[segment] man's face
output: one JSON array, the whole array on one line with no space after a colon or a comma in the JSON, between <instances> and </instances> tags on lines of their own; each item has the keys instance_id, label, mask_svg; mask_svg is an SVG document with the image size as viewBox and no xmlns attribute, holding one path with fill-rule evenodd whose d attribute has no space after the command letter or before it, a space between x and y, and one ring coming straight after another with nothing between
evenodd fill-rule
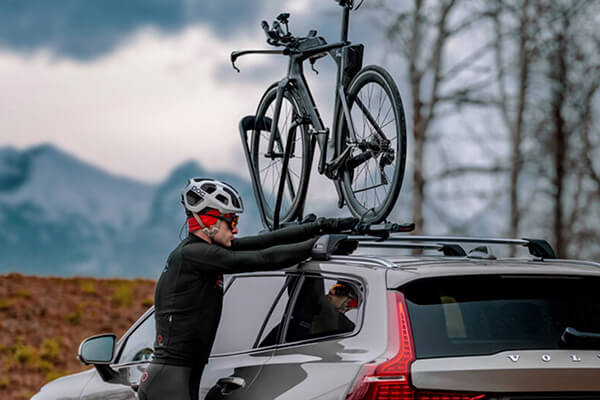
<instances>
[{"instance_id":1,"label":"man's face","mask_svg":"<svg viewBox=\"0 0 600 400\"><path fill-rule=\"evenodd\" d=\"M330 302L337 311L343 313L347 312L349 309L348 305L350 301L351 300L349 296L337 296L332 294L328 294L328 298Z\"/></svg>"},{"instance_id":2,"label":"man's face","mask_svg":"<svg viewBox=\"0 0 600 400\"><path fill-rule=\"evenodd\" d=\"M238 229L236 225L231 231L228 224L224 221L220 221L219 226L217 233L213 236L212 240L216 243L224 247L231 247L231 242L234 237L234 235L238 233Z\"/></svg>"}]
</instances>

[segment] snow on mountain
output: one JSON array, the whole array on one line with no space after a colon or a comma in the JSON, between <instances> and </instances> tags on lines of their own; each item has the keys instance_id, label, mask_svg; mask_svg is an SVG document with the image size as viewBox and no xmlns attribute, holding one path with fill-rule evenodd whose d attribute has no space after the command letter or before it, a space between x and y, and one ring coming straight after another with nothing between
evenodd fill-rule
<instances>
[{"instance_id":1,"label":"snow on mountain","mask_svg":"<svg viewBox=\"0 0 600 400\"><path fill-rule=\"evenodd\" d=\"M249 235L263 229L250 182L242 175L216 171L208 171L196 162L185 162L175 169L163 182L153 185L109 174L49 145L44 145L21 150L8 147L0 148L0 274L14 271L33 274L70 276L75 275L136 277L157 277L170 251L179 241L179 233L186 234L185 217L180 202L180 194L188 179L195 176L213 177L228 182L238 189L244 201L245 211L240 220L240 235ZM506 212L501 203L479 213L454 201L438 199L433 193L425 207L429 234L497 234ZM320 216L335 216L348 215L347 209L337 209L335 198L324 200L321 186L316 179L308 196L306 213L313 212ZM411 185L408 179L404 184L395 209L388 219L396 222L409 222ZM470 216L460 211L470 211Z\"/></svg>"},{"instance_id":2,"label":"snow on mountain","mask_svg":"<svg viewBox=\"0 0 600 400\"><path fill-rule=\"evenodd\" d=\"M179 231L185 219L179 200L180 192L189 178L195 176L209 176L226 180L238 188L249 204L242 218L242 233L256 232L260 225L257 211L252 199L252 191L249 181L231 174L206 171L196 163L188 162L175 169L164 182L154 185L109 174L49 145L42 145L20 151L10 147L0 148L0 273L14 272L47 275L135 276L156 277L169 253L179 240Z\"/></svg>"},{"instance_id":3,"label":"snow on mountain","mask_svg":"<svg viewBox=\"0 0 600 400\"><path fill-rule=\"evenodd\" d=\"M67 217L81 216L87 221L108 225L116 229L125 229L138 224L147 218L151 197L154 189L151 185L128 179L111 175L87 164L49 145L41 145L19 152L10 148L0 152L0 204L7 206L28 206L43 213L43 219L50 221L60 221Z\"/></svg>"}]
</instances>

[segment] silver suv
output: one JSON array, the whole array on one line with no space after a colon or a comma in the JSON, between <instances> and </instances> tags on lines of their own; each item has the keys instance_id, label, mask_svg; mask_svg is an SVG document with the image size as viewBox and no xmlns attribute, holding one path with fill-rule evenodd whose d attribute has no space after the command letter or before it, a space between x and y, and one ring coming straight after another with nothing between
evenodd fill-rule
<instances>
[{"instance_id":1,"label":"silver suv","mask_svg":"<svg viewBox=\"0 0 600 400\"><path fill-rule=\"evenodd\" d=\"M545 241L404 236L380 242L362 242L353 255L336 255L336 246L329 244L310 261L283 271L234 275L227 278L223 314L213 351L201 382L201 399L262 400L279 399L360 400L374 399L469 400L600 399L600 264L582 261L556 260L551 247ZM151 358L155 332L152 308L141 317L118 342L113 335L102 335L83 341L78 357L96 368L62 378L45 385L32 399L136 399L136 389ZM495 257L491 249L495 245L524 245L531 253L527 258L513 259ZM352 289L354 304L341 310L332 306L332 289L339 286ZM400 255L405 248L427 250L425 255ZM486 245L465 252L480 243Z\"/></svg>"}]
</instances>

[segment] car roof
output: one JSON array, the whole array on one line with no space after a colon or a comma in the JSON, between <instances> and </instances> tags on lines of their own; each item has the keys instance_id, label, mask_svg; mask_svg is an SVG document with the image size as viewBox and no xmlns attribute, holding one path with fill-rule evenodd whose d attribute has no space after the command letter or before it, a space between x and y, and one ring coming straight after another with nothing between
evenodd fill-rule
<instances>
[{"instance_id":1,"label":"car roof","mask_svg":"<svg viewBox=\"0 0 600 400\"><path fill-rule=\"evenodd\" d=\"M481 275L549 275L572 276L589 276L600 277L600 264L591 262L572 260L507 259L485 260L476 260L464 258L441 258L403 259L396 259L388 260L396 266L388 270L388 288L395 288L415 279L450 276Z\"/></svg>"},{"instance_id":2,"label":"car roof","mask_svg":"<svg viewBox=\"0 0 600 400\"><path fill-rule=\"evenodd\" d=\"M415 279L450 276L487 275L497 274L504 275L508 274L533 275L590 276L600 277L600 263L578 260L548 259L532 256L524 258L482 258L474 256L465 256L457 257L453 256L433 255L402 255L398 249L393 249L385 246L379 249L370 247L366 254L361 252L361 247L352 255L345 256L332 254L327 263L316 260L303 264L302 269L306 271L316 271L320 272L345 270L346 273L360 273L360 268L381 269L387 271L387 288L396 288ZM352 269L347 267L352 264Z\"/></svg>"}]
</instances>

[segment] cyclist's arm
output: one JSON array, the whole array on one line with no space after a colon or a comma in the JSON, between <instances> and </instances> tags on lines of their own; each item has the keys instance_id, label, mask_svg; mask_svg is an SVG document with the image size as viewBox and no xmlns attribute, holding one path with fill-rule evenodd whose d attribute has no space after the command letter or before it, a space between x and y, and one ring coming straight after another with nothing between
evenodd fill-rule
<instances>
[{"instance_id":1,"label":"cyclist's arm","mask_svg":"<svg viewBox=\"0 0 600 400\"><path fill-rule=\"evenodd\" d=\"M286 227L275 231L257 235L233 239L231 249L236 250L252 250L265 249L272 246L294 243L312 238L319 233L321 226L316 223L307 223Z\"/></svg>"},{"instance_id":2,"label":"cyclist's arm","mask_svg":"<svg viewBox=\"0 0 600 400\"><path fill-rule=\"evenodd\" d=\"M269 247L265 249L245 251L236 251L216 245L206 245L202 244L198 245L192 244L184 247L183 252L183 257L199 265L203 271L212 271L226 274L257 271L282 269L296 264L310 257L312 247L316 239L310 239L304 241L291 244L287 244Z\"/></svg>"}]
</instances>

